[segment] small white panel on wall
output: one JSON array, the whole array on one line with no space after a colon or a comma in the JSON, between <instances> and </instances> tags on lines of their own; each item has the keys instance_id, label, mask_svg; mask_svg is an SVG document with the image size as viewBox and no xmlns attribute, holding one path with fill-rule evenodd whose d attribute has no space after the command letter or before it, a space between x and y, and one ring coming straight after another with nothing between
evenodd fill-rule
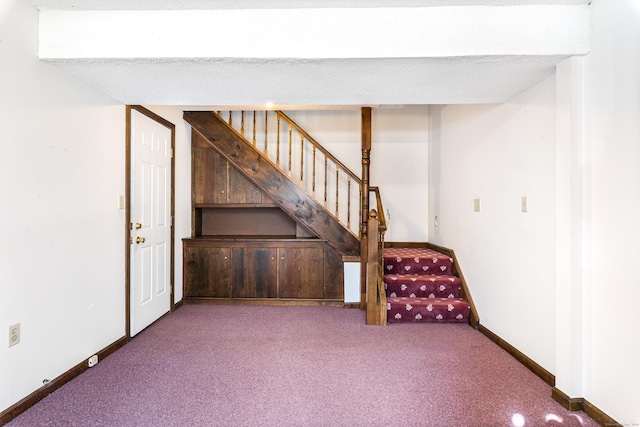
<instances>
[{"instance_id":1,"label":"small white panel on wall","mask_svg":"<svg viewBox=\"0 0 640 427\"><path fill-rule=\"evenodd\" d=\"M347 303L360 302L360 272L361 264L358 262L344 262L344 302Z\"/></svg>"}]
</instances>

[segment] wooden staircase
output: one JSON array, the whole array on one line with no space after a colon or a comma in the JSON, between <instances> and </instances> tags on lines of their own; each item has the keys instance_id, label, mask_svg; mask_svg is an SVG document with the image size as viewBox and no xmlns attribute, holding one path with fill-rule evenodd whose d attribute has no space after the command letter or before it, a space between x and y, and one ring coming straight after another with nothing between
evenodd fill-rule
<instances>
[{"instance_id":1,"label":"wooden staircase","mask_svg":"<svg viewBox=\"0 0 640 427\"><path fill-rule=\"evenodd\" d=\"M273 199L277 205L297 222L321 239L325 240L343 256L351 256L358 255L360 251L360 243L358 237L343 226L324 206L294 183L283 171L267 159L262 153L218 116L210 112L184 112L184 119L191 125L193 130L200 134L214 149L239 171L247 177L250 181Z\"/></svg>"},{"instance_id":2,"label":"wooden staircase","mask_svg":"<svg viewBox=\"0 0 640 427\"><path fill-rule=\"evenodd\" d=\"M404 277L392 277L385 270L391 262L385 255L385 247L397 245L384 243L386 224L378 187L369 187L369 155L371 147L371 109L363 109L362 180L349 170L287 116L280 111L246 112L184 112L184 118L192 127L195 151L207 156L214 151L226 166L226 192L240 189L246 196L214 195L205 202L201 194L219 172L201 172L195 182L193 206L200 215L193 214L193 237L185 240L185 300L218 301L225 303L272 302L278 298L285 303L337 303L342 297L342 264L345 259L361 262L361 309L366 309L366 324L385 325L389 322L402 321L397 305L404 304L402 298L416 298L413 292L403 296L385 291L389 280L404 280ZM422 251L438 250L447 263L447 273L455 282L454 301L426 301L420 312L413 313L411 321L426 319L432 306L443 305L433 317L439 321L446 313L452 314L448 320L478 325L478 316L452 250L427 244L408 244L415 249L422 246ZM234 217L236 212L253 219L243 221L256 236L227 236L229 228L236 232L244 226L217 224L217 219ZM218 161L208 158L205 162L194 159L193 168L209 168ZM261 224L266 221L278 225L265 227L277 231L276 236L263 235ZM208 210L226 212L209 220ZM369 211L369 193L376 206ZM293 227L279 215L288 216ZM235 174L246 178L230 180Z\"/></svg>"}]
</instances>

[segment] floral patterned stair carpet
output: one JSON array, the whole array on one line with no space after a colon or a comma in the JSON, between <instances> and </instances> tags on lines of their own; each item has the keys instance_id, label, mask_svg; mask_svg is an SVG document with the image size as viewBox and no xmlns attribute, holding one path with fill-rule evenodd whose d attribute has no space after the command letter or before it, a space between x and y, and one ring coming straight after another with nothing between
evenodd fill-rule
<instances>
[{"instance_id":1,"label":"floral patterned stair carpet","mask_svg":"<svg viewBox=\"0 0 640 427\"><path fill-rule=\"evenodd\" d=\"M422 248L385 248L384 253L384 265L385 271L384 280L387 298L387 322L433 322L464 323L468 322L470 307L469 303L460 297L461 285L460 279L452 274L453 260L448 256L430 249Z\"/></svg>"}]
</instances>

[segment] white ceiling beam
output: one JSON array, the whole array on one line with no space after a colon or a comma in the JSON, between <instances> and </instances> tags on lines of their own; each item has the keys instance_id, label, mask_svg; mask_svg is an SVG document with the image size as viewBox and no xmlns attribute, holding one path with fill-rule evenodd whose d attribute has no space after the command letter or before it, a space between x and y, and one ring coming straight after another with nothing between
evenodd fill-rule
<instances>
[{"instance_id":1,"label":"white ceiling beam","mask_svg":"<svg viewBox=\"0 0 640 427\"><path fill-rule=\"evenodd\" d=\"M252 0L240 0L236 3L225 0L207 0L206 5L221 7L204 10L140 10L147 0L125 0L133 10L51 10L41 6L39 24L39 57L119 101L130 104L161 104L191 106L258 106L270 101L282 108L295 105L320 106L473 103L494 103L505 102L552 74L555 65L569 56L587 54L589 49L589 6L580 0L398 0L398 4L421 3L431 7L328 7L330 0L321 8L292 8L294 4L311 5L311 0L265 0L261 5L282 4L282 9L230 9L223 6L252 4ZM123 4L118 0L78 2L74 0L31 0L33 4L54 3L80 7ZM153 0L156 6L194 5L199 0ZM359 0L344 0L346 5L365 4Z\"/></svg>"},{"instance_id":2,"label":"white ceiling beam","mask_svg":"<svg viewBox=\"0 0 640 427\"><path fill-rule=\"evenodd\" d=\"M527 5L518 7L504 6L480 6L427 8L287 9L257 10L91 11L45 10L40 12L39 55L41 59L224 58L252 58L347 59L370 58L423 58L507 55L572 55L588 53L588 7L584 5Z\"/></svg>"}]
</instances>

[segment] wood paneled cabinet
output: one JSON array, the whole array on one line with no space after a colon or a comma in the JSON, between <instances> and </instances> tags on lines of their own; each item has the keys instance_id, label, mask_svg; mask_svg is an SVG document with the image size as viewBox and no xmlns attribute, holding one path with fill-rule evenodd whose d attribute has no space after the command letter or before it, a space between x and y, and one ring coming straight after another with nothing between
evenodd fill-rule
<instances>
[{"instance_id":1,"label":"wood paneled cabinet","mask_svg":"<svg viewBox=\"0 0 640 427\"><path fill-rule=\"evenodd\" d=\"M232 252L231 248L184 244L184 288L185 296L196 297L229 298L231 287L231 266Z\"/></svg>"},{"instance_id":2,"label":"wood paneled cabinet","mask_svg":"<svg viewBox=\"0 0 640 427\"><path fill-rule=\"evenodd\" d=\"M343 264L341 255L325 241L318 239L278 207L276 203L234 167L194 131L192 135L192 237L184 240L184 300L198 301L305 300L338 303L343 301Z\"/></svg>"},{"instance_id":3,"label":"wood paneled cabinet","mask_svg":"<svg viewBox=\"0 0 640 427\"><path fill-rule=\"evenodd\" d=\"M324 241L295 239L263 239L232 241L210 237L184 239L184 300L229 299L333 300L341 301L343 297L343 279L341 259L340 255Z\"/></svg>"},{"instance_id":4,"label":"wood paneled cabinet","mask_svg":"<svg viewBox=\"0 0 640 427\"><path fill-rule=\"evenodd\" d=\"M231 294L233 298L275 298L277 295L277 248L255 247L242 247L233 249L233 273Z\"/></svg>"}]
</instances>

